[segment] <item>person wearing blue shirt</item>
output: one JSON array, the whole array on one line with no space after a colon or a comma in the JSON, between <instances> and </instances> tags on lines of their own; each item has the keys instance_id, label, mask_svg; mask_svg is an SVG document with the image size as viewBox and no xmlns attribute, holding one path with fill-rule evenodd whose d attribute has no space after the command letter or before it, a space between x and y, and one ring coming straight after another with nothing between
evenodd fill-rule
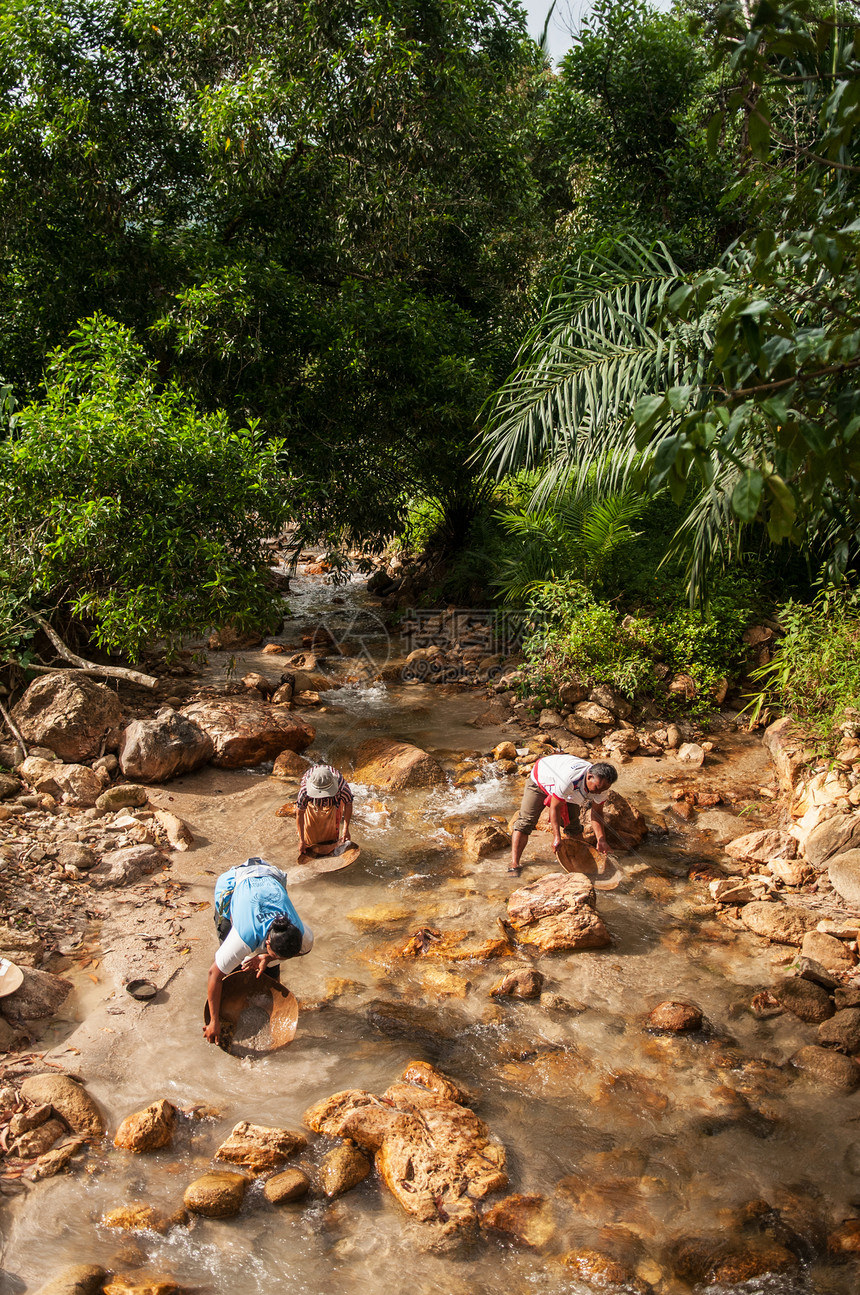
<instances>
[{"instance_id":1,"label":"person wearing blue shirt","mask_svg":"<svg viewBox=\"0 0 860 1295\"><path fill-rule=\"evenodd\" d=\"M239 968L256 970L257 978L265 973L280 979L279 961L307 954L313 946L313 932L301 920L288 896L286 873L256 856L218 876L215 888L215 925L221 944L209 972L207 990L209 1021L204 1027L204 1035L209 1043L218 1043L220 1030L220 1007L224 977Z\"/></svg>"}]
</instances>

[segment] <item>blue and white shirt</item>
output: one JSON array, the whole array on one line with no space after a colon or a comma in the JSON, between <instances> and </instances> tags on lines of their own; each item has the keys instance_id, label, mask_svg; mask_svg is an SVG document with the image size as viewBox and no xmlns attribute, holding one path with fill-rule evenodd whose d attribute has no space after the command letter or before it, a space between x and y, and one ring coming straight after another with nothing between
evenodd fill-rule
<instances>
[{"instance_id":1,"label":"blue and white shirt","mask_svg":"<svg viewBox=\"0 0 860 1295\"><path fill-rule=\"evenodd\" d=\"M217 910L220 897L232 887L229 903L229 915L232 927L215 956L215 963L224 976L235 970L250 958L265 951L265 941L273 921L280 916L287 916L303 934L300 956L310 952L314 939L311 929L302 922L288 896L286 873L260 859L254 859L227 871L217 879L215 889L215 905Z\"/></svg>"}]
</instances>

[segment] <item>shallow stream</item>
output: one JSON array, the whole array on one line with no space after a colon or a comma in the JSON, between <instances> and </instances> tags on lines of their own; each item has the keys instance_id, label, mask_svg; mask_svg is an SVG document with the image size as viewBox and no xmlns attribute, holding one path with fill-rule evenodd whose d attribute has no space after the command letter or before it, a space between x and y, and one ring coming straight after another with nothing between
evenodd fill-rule
<instances>
[{"instance_id":1,"label":"shallow stream","mask_svg":"<svg viewBox=\"0 0 860 1295\"><path fill-rule=\"evenodd\" d=\"M518 804L522 781L486 770L474 786L441 789L384 796L358 785L353 836L363 848L356 866L295 887L292 899L317 936L312 955L285 967L284 980L305 1003L293 1045L262 1060L238 1060L206 1044L201 1033L206 971L214 949L210 908L196 918L186 966L146 1008L116 992L50 1055L82 1076L114 1127L124 1116L163 1096L185 1110L204 1104L218 1113L182 1121L173 1149L137 1157L109 1148L91 1155L85 1170L37 1184L13 1205L3 1257L6 1291L34 1290L67 1263L98 1262L119 1272L168 1274L184 1287L215 1293L275 1290L352 1295L370 1289L404 1295L549 1291L577 1295L592 1290L560 1266L557 1257L577 1245L619 1251L665 1295L689 1289L672 1277L664 1256L668 1239L735 1229L735 1211L749 1201L815 1201L831 1226L856 1212L860 1181L849 1172L846 1145L860 1141L860 1099L813 1088L785 1062L815 1031L788 1015L759 1021L749 1007L754 993L782 973L792 953L720 924L704 906L705 887L686 880L691 864L720 856L717 842L732 826L721 810L687 825L667 814L674 761L636 759L622 767L618 786L658 827L639 851L618 857L629 877L625 888L598 896L598 907L614 938L609 950L539 958L547 990L568 1001L569 1011L489 997L490 987L525 957L450 965L392 959L389 947L422 925L496 933L514 882L502 857L471 863L462 851L461 828L492 815L508 820ZM423 1253L421 1227L409 1221L374 1175L341 1199L272 1207L254 1186L239 1217L173 1228L167 1235L117 1233L99 1225L106 1210L141 1199L171 1213L237 1121L300 1127L304 1109L341 1088L366 1088L380 1095L413 1058L426 1058L477 1094L476 1110L507 1149L512 1191L542 1194L552 1202L556 1234L539 1254L486 1238L461 1259ZM375 733L411 740L453 765L466 753L485 753L517 729L473 727L487 698L447 685L358 682L321 695L325 709L307 713L318 734L311 753L345 766L356 742ZM189 901L206 902L218 871L260 853L288 869L295 855L294 823L274 813L295 791L260 772L209 770L164 788L197 835L197 849L173 858L173 877L187 881ZM377 665L390 649L373 613L362 611L361 595L302 579L283 641L298 646L301 629L323 618ZM771 774L757 739L721 733L713 761L699 776L713 785L756 787ZM789 1276L769 1277L742 1288L780 1295L853 1295L857 1270L812 1264ZM708 1027L690 1038L657 1036L643 1028L648 1010L668 996L694 1002L703 1009ZM523 881L535 880L552 866L548 835L537 833L529 844ZM278 673L279 658L251 653L239 665ZM303 1159L319 1159L326 1147L320 1138ZM353 658L345 672L363 674Z\"/></svg>"}]
</instances>

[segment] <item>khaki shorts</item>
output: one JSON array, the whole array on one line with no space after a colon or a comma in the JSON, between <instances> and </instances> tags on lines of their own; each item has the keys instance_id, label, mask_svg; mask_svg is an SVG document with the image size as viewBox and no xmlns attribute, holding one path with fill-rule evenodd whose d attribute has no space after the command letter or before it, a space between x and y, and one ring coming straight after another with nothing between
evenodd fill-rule
<instances>
[{"instance_id":1,"label":"khaki shorts","mask_svg":"<svg viewBox=\"0 0 860 1295\"><path fill-rule=\"evenodd\" d=\"M546 798L544 791L538 786L530 775L526 782L518 815L512 826L512 831L528 835L536 828L539 818L545 807L544 803ZM578 806L569 803L570 824L564 829L564 835L574 837L582 836L582 826L579 820Z\"/></svg>"}]
</instances>

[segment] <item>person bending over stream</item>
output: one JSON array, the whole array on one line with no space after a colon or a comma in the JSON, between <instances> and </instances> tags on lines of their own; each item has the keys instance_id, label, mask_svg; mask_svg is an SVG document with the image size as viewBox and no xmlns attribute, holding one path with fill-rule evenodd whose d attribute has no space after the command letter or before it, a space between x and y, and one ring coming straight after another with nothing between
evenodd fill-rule
<instances>
[{"instance_id":1,"label":"person bending over stream","mask_svg":"<svg viewBox=\"0 0 860 1295\"><path fill-rule=\"evenodd\" d=\"M209 1043L219 1042L222 988L224 977L240 967L255 970L258 978L264 973L280 981L280 961L307 954L313 946L313 932L300 919L287 893L286 873L256 856L218 876L215 887L215 926L221 944L208 975L207 994L210 1020L202 1032Z\"/></svg>"},{"instance_id":2,"label":"person bending over stream","mask_svg":"<svg viewBox=\"0 0 860 1295\"><path fill-rule=\"evenodd\" d=\"M302 779L296 803L296 818L300 858L303 853L321 857L334 854L342 843L345 847L351 843L349 826L353 809L353 796L348 784L338 770L321 763L308 770Z\"/></svg>"},{"instance_id":3,"label":"person bending over stream","mask_svg":"<svg viewBox=\"0 0 860 1295\"><path fill-rule=\"evenodd\" d=\"M548 808L553 835L552 847L557 851L561 845L562 832L569 836L582 836L582 827L578 815L574 821L570 821L570 806L587 807L591 810L591 822L594 829L597 850L604 854L608 852L604 826L602 804L618 776L616 768L608 762L591 763L565 753L541 758L536 762L526 783L518 816L513 825L510 873L518 876L521 871L521 858L530 833L534 830L544 807Z\"/></svg>"}]
</instances>

